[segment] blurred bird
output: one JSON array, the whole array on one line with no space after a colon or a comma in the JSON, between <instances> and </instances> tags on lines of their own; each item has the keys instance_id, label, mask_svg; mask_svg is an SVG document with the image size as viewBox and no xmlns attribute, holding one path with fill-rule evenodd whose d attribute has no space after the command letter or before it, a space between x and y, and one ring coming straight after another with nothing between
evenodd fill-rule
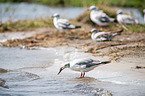
<instances>
[{"instance_id":1,"label":"blurred bird","mask_svg":"<svg viewBox=\"0 0 145 96\"><path fill-rule=\"evenodd\" d=\"M118 10L117 13L117 22L118 20L119 24L124 25L124 24L127 25L138 24L138 20L135 19L129 15L125 15L122 10Z\"/></svg>"},{"instance_id":2,"label":"blurred bird","mask_svg":"<svg viewBox=\"0 0 145 96\"><path fill-rule=\"evenodd\" d=\"M85 76L85 72L87 72L95 68L96 67L100 66L100 65L109 63L112 61L103 61L95 60L87 58L88 59L84 58L86 59L77 59L67 64L65 64L62 68L61 66L59 73L58 71L58 76L61 72L61 71L65 69L66 68L70 68L72 70L81 72L81 74L80 78L84 77Z\"/></svg>"},{"instance_id":3,"label":"blurred bird","mask_svg":"<svg viewBox=\"0 0 145 96\"><path fill-rule=\"evenodd\" d=\"M120 35L122 35L120 34L124 31L122 30L121 30L115 33L107 32L100 32L95 28L93 28L90 32L93 34L91 36L92 40L99 42L100 41L111 41L115 36Z\"/></svg>"},{"instance_id":4,"label":"blurred bird","mask_svg":"<svg viewBox=\"0 0 145 96\"><path fill-rule=\"evenodd\" d=\"M145 21L145 9L143 10L144 16L144 23Z\"/></svg>"},{"instance_id":5,"label":"blurred bird","mask_svg":"<svg viewBox=\"0 0 145 96\"><path fill-rule=\"evenodd\" d=\"M100 26L104 26L108 25L113 22L114 22L115 19L113 18L111 18L107 15L101 10L99 10L95 7L97 6L91 6L89 9L91 10L90 17L91 21Z\"/></svg>"},{"instance_id":6,"label":"blurred bird","mask_svg":"<svg viewBox=\"0 0 145 96\"><path fill-rule=\"evenodd\" d=\"M72 29L81 28L81 26L77 26L73 25L66 19L60 19L60 15L57 13L56 13L52 16L54 17L53 22L56 28L59 29Z\"/></svg>"}]
</instances>

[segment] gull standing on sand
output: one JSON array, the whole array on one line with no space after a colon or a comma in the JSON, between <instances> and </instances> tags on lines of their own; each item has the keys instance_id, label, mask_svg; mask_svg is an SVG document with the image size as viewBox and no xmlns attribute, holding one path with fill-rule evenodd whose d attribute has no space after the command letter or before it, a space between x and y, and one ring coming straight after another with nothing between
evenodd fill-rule
<instances>
[{"instance_id":1,"label":"gull standing on sand","mask_svg":"<svg viewBox=\"0 0 145 96\"><path fill-rule=\"evenodd\" d=\"M107 14L106 16L106 12L105 14L102 10L99 10L95 7L97 6L91 6L89 9L91 10L90 17L91 21L100 26L104 26L108 25L113 22L114 22L114 18L110 18Z\"/></svg>"},{"instance_id":2,"label":"gull standing on sand","mask_svg":"<svg viewBox=\"0 0 145 96\"><path fill-rule=\"evenodd\" d=\"M100 32L95 28L93 28L90 32L92 33L91 37L94 41L98 42L103 41L111 41L115 36L120 35L122 35L120 34L124 31L122 30L121 30L115 33L111 34L111 32Z\"/></svg>"},{"instance_id":3,"label":"gull standing on sand","mask_svg":"<svg viewBox=\"0 0 145 96\"><path fill-rule=\"evenodd\" d=\"M124 25L124 24L127 25L138 24L138 21L129 15L125 15L123 11L122 10L118 10L117 13L117 22L118 20L119 24Z\"/></svg>"},{"instance_id":4,"label":"gull standing on sand","mask_svg":"<svg viewBox=\"0 0 145 96\"><path fill-rule=\"evenodd\" d=\"M53 22L56 28L59 29L72 29L81 28L81 26L77 26L73 25L66 19L61 19L59 14L57 13L56 13L53 15L54 19L53 17Z\"/></svg>"},{"instance_id":5,"label":"gull standing on sand","mask_svg":"<svg viewBox=\"0 0 145 96\"><path fill-rule=\"evenodd\" d=\"M60 70L58 74L59 75L63 69L68 68L70 68L72 70L81 72L81 74L80 78L81 78L85 76L85 72L87 72L95 68L96 67L100 66L100 65L109 63L112 61L103 61L95 60L88 58L84 58L86 59L77 59L69 63L64 65L64 66L60 68Z\"/></svg>"}]
</instances>

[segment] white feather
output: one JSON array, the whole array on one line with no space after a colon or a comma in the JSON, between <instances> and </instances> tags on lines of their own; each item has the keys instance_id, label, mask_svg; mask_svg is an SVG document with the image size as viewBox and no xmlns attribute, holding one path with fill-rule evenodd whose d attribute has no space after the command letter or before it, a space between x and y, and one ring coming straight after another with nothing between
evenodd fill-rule
<instances>
[{"instance_id":1,"label":"white feather","mask_svg":"<svg viewBox=\"0 0 145 96\"><path fill-rule=\"evenodd\" d=\"M114 22L114 19L109 17L108 15L101 10L100 11L95 9L92 9L92 10L90 14L90 18L92 21L92 22L96 23L96 24L101 26L105 26L111 23L112 22ZM103 19L104 19L104 20L103 21Z\"/></svg>"}]
</instances>

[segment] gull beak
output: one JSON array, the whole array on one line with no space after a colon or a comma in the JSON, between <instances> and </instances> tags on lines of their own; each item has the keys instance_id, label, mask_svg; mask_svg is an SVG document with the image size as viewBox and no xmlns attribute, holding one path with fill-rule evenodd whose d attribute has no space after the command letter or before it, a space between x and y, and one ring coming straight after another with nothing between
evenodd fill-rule
<instances>
[{"instance_id":1,"label":"gull beak","mask_svg":"<svg viewBox=\"0 0 145 96\"><path fill-rule=\"evenodd\" d=\"M61 67L57 75L59 75L64 68L62 67Z\"/></svg>"}]
</instances>

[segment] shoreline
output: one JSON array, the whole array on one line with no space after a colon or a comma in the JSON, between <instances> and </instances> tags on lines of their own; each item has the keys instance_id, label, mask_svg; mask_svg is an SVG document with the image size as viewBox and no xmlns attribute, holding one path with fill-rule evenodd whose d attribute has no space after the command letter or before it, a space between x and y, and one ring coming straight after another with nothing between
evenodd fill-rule
<instances>
[{"instance_id":1,"label":"shoreline","mask_svg":"<svg viewBox=\"0 0 145 96\"><path fill-rule=\"evenodd\" d=\"M38 31L32 31L37 33L38 34L22 39L14 39L6 41L1 43L1 46L10 47L18 47L31 49L35 49L35 47L56 47L63 46L74 47L74 48L86 50L85 52L90 53L91 53L95 56L109 56L110 58L110 60L116 60L124 56L131 55L129 56L139 55L137 56L143 55L144 51L145 53L144 47L145 49L145 38L144 40L145 33L139 33L133 32L132 34L125 32L124 31L122 35L116 37L111 41L100 42L96 42L91 39L91 33L88 33L90 32L83 29L72 30L64 31L59 31L55 29L52 28L50 31L46 31L50 28L40 28L38 29L42 31L39 34Z\"/></svg>"}]
</instances>

